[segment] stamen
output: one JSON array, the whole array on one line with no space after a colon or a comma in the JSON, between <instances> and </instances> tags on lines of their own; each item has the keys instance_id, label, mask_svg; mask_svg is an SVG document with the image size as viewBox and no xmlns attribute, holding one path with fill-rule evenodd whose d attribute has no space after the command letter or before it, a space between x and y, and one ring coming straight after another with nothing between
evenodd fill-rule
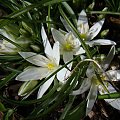
<instances>
[{"instance_id":1,"label":"stamen","mask_svg":"<svg viewBox=\"0 0 120 120\"><path fill-rule=\"evenodd\" d=\"M55 68L55 64L51 63L48 63L47 66L49 70L53 70Z\"/></svg>"}]
</instances>

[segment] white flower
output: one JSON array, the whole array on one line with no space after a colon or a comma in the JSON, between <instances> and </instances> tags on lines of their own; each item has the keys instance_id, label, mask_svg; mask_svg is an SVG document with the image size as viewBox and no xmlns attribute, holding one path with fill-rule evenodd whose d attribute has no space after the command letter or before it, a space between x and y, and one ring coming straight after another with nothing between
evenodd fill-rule
<instances>
[{"instance_id":1,"label":"white flower","mask_svg":"<svg viewBox=\"0 0 120 120\"><path fill-rule=\"evenodd\" d=\"M59 41L60 45L60 51L63 56L63 59L65 63L73 59L73 55L77 55L85 53L85 51L81 46L81 45L80 41L76 38L75 37L72 33L73 32L71 32L64 34L61 32L53 28L52 29L52 34L55 41Z\"/></svg>"},{"instance_id":2,"label":"white flower","mask_svg":"<svg viewBox=\"0 0 120 120\"><path fill-rule=\"evenodd\" d=\"M86 41L87 44L91 47L94 45L115 45L117 44L113 41L106 39L99 39L93 40L98 34L100 31L104 23L105 19L103 19L94 24L90 29L89 27L88 20L86 12L83 10L82 10L79 15L79 17L77 23L77 29L80 34L81 38ZM70 26L68 24L62 17L61 20L67 31L72 31L74 34L74 32Z\"/></svg>"},{"instance_id":3,"label":"white flower","mask_svg":"<svg viewBox=\"0 0 120 120\"><path fill-rule=\"evenodd\" d=\"M110 70L106 72L110 79L111 80L113 80L110 82L115 81L119 81L120 79L120 70ZM116 98L118 99L103 99L113 107L119 110L120 110L120 98ZM113 86L108 82L104 82L104 84L110 93L114 93L117 92ZM104 90L106 89L102 89L104 88L100 85L98 87L99 92L101 95L106 94L110 94Z\"/></svg>"},{"instance_id":4,"label":"white flower","mask_svg":"<svg viewBox=\"0 0 120 120\"><path fill-rule=\"evenodd\" d=\"M31 52L20 52L19 54L25 59L29 62L37 66L31 66L26 69L20 74L16 77L16 80L22 81L37 80L42 79L49 76L50 75L54 72L60 67L59 63L60 59L59 44L59 42L55 42L54 47L53 45L53 50L48 40L47 36L43 27L42 26L42 30L41 30L43 42L44 44L46 57L45 57L42 55ZM54 75L49 79L41 86L40 87L39 91L38 92L38 97L36 98L41 98L43 95L47 90L52 83L55 77L55 75ZM70 73L66 68L61 69L57 74L56 73L57 78L60 82L65 83L65 79L67 78Z\"/></svg>"},{"instance_id":5,"label":"white flower","mask_svg":"<svg viewBox=\"0 0 120 120\"><path fill-rule=\"evenodd\" d=\"M95 37L97 36L101 29L104 23L104 20L106 19L103 19L94 24L90 29L89 27L87 15L83 9L79 15L78 21L77 24L77 28L80 34L81 38L85 39L86 40L91 40Z\"/></svg>"},{"instance_id":6,"label":"white flower","mask_svg":"<svg viewBox=\"0 0 120 120\"><path fill-rule=\"evenodd\" d=\"M82 84L79 89L72 92L71 94L74 95L82 94L83 93L89 89L90 89L90 90L87 97L87 102L86 115L90 112L94 104L97 97L97 93L99 90L100 94L102 94L111 93L116 92L116 91L113 86L108 82L111 81L115 81L120 80L120 70L111 70L104 72L100 74L100 79L101 77L102 82L100 82L95 74L95 73L94 69L93 64L90 64L86 72L86 74L87 78L84 79L82 83ZM100 67L104 70L106 70L111 62L115 54L115 46L112 46L110 51L107 56L106 59L105 59L101 62L101 66L103 67ZM104 100L110 104L110 105L119 110L120 110L120 106L119 104L120 100L119 98L117 99L106 99Z\"/></svg>"},{"instance_id":7,"label":"white flower","mask_svg":"<svg viewBox=\"0 0 120 120\"><path fill-rule=\"evenodd\" d=\"M100 94L106 94L113 93L117 92L113 86L108 82L109 80L107 79L106 78L103 74L101 77L101 79L103 83L102 85L97 78L94 73L89 71L90 72L86 74L87 76L88 77L83 80L82 84L78 90L72 92L72 95L76 95L81 94L88 90L89 89L90 89L87 97L87 104L86 111L86 115L90 112L96 100L98 92L98 90ZM109 70L111 71L107 71L106 74L110 77L110 81L111 79L112 81L115 80L120 80L120 70ZM120 110L120 98L116 98L118 99L103 99L107 102L113 107L119 110Z\"/></svg>"}]
</instances>

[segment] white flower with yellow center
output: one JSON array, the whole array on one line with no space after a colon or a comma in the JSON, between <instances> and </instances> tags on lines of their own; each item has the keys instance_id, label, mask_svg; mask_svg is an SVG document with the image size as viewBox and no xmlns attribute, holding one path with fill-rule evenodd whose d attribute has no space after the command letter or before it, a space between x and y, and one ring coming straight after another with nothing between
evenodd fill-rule
<instances>
[{"instance_id":1,"label":"white flower with yellow center","mask_svg":"<svg viewBox=\"0 0 120 120\"><path fill-rule=\"evenodd\" d=\"M84 79L82 83L82 84L79 89L72 92L72 95L78 95L83 93L88 90L89 90L88 97L87 95L87 100L86 115L88 115L88 114L92 109L97 98L98 90L100 94L106 94L113 93L117 92L113 86L109 83L109 80L114 80L112 79L119 81L120 79L120 70L110 70L106 72L106 73L110 79L109 79L104 75L102 75L100 76L103 83L102 85L101 83L96 76L94 72L91 71L93 70L89 70L89 73L87 70L87 78ZM113 107L119 110L120 110L120 98L116 98L118 99L103 99Z\"/></svg>"},{"instance_id":2,"label":"white flower with yellow center","mask_svg":"<svg viewBox=\"0 0 120 120\"><path fill-rule=\"evenodd\" d=\"M90 112L94 104L97 97L98 90L100 94L107 94L112 93L117 91L115 90L114 86L112 86L109 82L113 81L117 81L120 80L120 70L111 70L104 72L103 71L105 71L109 66L109 65L111 62L115 54L115 46L112 46L110 51L105 59L101 62L101 66L100 68L104 70L101 72L99 71L101 74L99 74L99 78L100 77L102 81L99 80L96 75L95 72L93 65L94 64L90 64L86 72L86 74L87 78L84 79L79 89L72 92L71 94L74 95L82 94L83 93L89 89L90 89L87 97L87 102L86 115ZM119 106L120 101L120 98L116 98L118 99L106 99L104 100L110 104L110 105L119 110L120 110L120 104ZM97 73L99 72L97 71L96 71Z\"/></svg>"},{"instance_id":3,"label":"white flower with yellow center","mask_svg":"<svg viewBox=\"0 0 120 120\"><path fill-rule=\"evenodd\" d=\"M55 42L54 47L53 45L53 49L51 46L48 40L47 36L43 27L42 28L41 32L43 41L44 44L46 57L42 55L31 52L19 52L20 55L29 62L37 66L31 66L27 68L20 74L16 77L16 80L22 81L37 80L42 79L49 76L50 75L54 72L60 67L59 63L60 59L59 44L59 42ZM41 98L43 95L47 90L52 83L55 77L55 75L54 75L44 83L40 88L38 92L38 98ZM67 78L70 73L66 68L61 69L57 74L56 73L57 78L60 82L65 83L66 78Z\"/></svg>"},{"instance_id":4,"label":"white flower with yellow center","mask_svg":"<svg viewBox=\"0 0 120 120\"><path fill-rule=\"evenodd\" d=\"M115 45L117 44L113 41L106 39L99 39L93 40L98 34L100 31L104 23L105 19L103 19L97 22L90 28L89 27L87 15L85 11L83 10L82 10L79 15L77 23L77 29L80 34L81 38L81 39L85 40L88 45L92 47L92 46L97 45ZM62 18L61 19L61 20L67 31L71 31L75 34L73 30L69 24Z\"/></svg>"},{"instance_id":5,"label":"white flower with yellow center","mask_svg":"<svg viewBox=\"0 0 120 120\"><path fill-rule=\"evenodd\" d=\"M67 33L63 34L63 33L53 28L52 29L52 34L55 41L59 41L60 45L60 51L63 56L63 59L65 63L73 59L73 55L77 55L85 53L85 51L81 46L81 45L80 41L76 38L75 37L72 33L72 32ZM72 65L71 63L70 67Z\"/></svg>"}]
</instances>

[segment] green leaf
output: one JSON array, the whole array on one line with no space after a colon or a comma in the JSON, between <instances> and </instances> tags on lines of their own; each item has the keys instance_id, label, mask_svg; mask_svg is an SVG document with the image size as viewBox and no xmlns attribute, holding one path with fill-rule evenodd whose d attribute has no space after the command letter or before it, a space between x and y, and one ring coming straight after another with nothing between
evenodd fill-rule
<instances>
[{"instance_id":1,"label":"green leaf","mask_svg":"<svg viewBox=\"0 0 120 120\"><path fill-rule=\"evenodd\" d=\"M6 109L4 105L0 102L0 111L5 111Z\"/></svg>"},{"instance_id":2,"label":"green leaf","mask_svg":"<svg viewBox=\"0 0 120 120\"><path fill-rule=\"evenodd\" d=\"M6 77L3 81L0 81L0 90L4 85L5 87L6 83L13 79L18 73L14 72L13 72L7 76Z\"/></svg>"},{"instance_id":3,"label":"green leaf","mask_svg":"<svg viewBox=\"0 0 120 120\"><path fill-rule=\"evenodd\" d=\"M11 120L9 118L13 113L14 111L11 109L9 109L5 116L5 120Z\"/></svg>"},{"instance_id":4,"label":"green leaf","mask_svg":"<svg viewBox=\"0 0 120 120\"><path fill-rule=\"evenodd\" d=\"M0 61L3 62L3 61L6 62L7 61L8 62L9 61L10 62L18 60L22 60L22 57L18 55L0 55Z\"/></svg>"},{"instance_id":5,"label":"green leaf","mask_svg":"<svg viewBox=\"0 0 120 120\"><path fill-rule=\"evenodd\" d=\"M86 107L86 101L81 102L76 108L75 108L66 116L64 120L78 120L82 119L85 115Z\"/></svg>"},{"instance_id":6,"label":"green leaf","mask_svg":"<svg viewBox=\"0 0 120 120\"><path fill-rule=\"evenodd\" d=\"M98 99L111 99L120 98L120 92L117 92L113 93L106 94L100 95L98 95Z\"/></svg>"},{"instance_id":7,"label":"green leaf","mask_svg":"<svg viewBox=\"0 0 120 120\"><path fill-rule=\"evenodd\" d=\"M77 19L74 12L67 2L62 2L63 5L67 11L70 15L72 19L75 26L77 27Z\"/></svg>"},{"instance_id":8,"label":"green leaf","mask_svg":"<svg viewBox=\"0 0 120 120\"><path fill-rule=\"evenodd\" d=\"M66 115L69 111L72 106L73 103L76 96L69 96L69 100L66 106L65 107L64 111L63 111L61 116L60 116L59 120L63 120L64 119Z\"/></svg>"},{"instance_id":9,"label":"green leaf","mask_svg":"<svg viewBox=\"0 0 120 120\"><path fill-rule=\"evenodd\" d=\"M63 2L68 1L70 0L52 0L43 4L45 5L43 6L47 6L53 4Z\"/></svg>"}]
</instances>

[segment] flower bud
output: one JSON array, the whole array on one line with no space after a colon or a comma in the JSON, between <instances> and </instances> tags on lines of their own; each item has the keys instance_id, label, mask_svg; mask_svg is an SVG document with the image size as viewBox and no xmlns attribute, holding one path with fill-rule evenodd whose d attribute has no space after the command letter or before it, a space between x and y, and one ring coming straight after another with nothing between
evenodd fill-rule
<instances>
[{"instance_id":1,"label":"flower bud","mask_svg":"<svg viewBox=\"0 0 120 120\"><path fill-rule=\"evenodd\" d=\"M22 28L21 27L19 31L21 35L26 36L30 36L30 33Z\"/></svg>"},{"instance_id":2,"label":"flower bud","mask_svg":"<svg viewBox=\"0 0 120 120\"><path fill-rule=\"evenodd\" d=\"M103 19L104 17L105 19L105 14L103 14L101 13L98 17L99 20ZM106 12L108 9L106 6L102 11L102 12Z\"/></svg>"},{"instance_id":3,"label":"flower bud","mask_svg":"<svg viewBox=\"0 0 120 120\"><path fill-rule=\"evenodd\" d=\"M16 43L22 47L26 48L29 47L29 46L31 42L31 38L25 37L26 36L22 36L18 37L15 41L15 43Z\"/></svg>"},{"instance_id":4,"label":"flower bud","mask_svg":"<svg viewBox=\"0 0 120 120\"><path fill-rule=\"evenodd\" d=\"M27 81L23 83L18 92L18 95L23 96L24 96L30 93L35 87L38 83L38 81L37 80L33 80L31 81Z\"/></svg>"},{"instance_id":5,"label":"flower bud","mask_svg":"<svg viewBox=\"0 0 120 120\"><path fill-rule=\"evenodd\" d=\"M32 34L33 34L33 30L31 29L30 24L28 27L28 24L22 21L22 25L25 30Z\"/></svg>"},{"instance_id":6,"label":"flower bud","mask_svg":"<svg viewBox=\"0 0 120 120\"><path fill-rule=\"evenodd\" d=\"M105 29L107 30L103 30L100 35L102 37L100 38L105 38L107 35L109 31L109 29Z\"/></svg>"},{"instance_id":7,"label":"flower bud","mask_svg":"<svg viewBox=\"0 0 120 120\"><path fill-rule=\"evenodd\" d=\"M40 52L40 47L36 46L38 45L33 45L33 44L29 46L36 52Z\"/></svg>"},{"instance_id":8,"label":"flower bud","mask_svg":"<svg viewBox=\"0 0 120 120\"><path fill-rule=\"evenodd\" d=\"M95 3L96 2L92 2L87 8L86 11L92 11L94 7Z\"/></svg>"}]
</instances>

